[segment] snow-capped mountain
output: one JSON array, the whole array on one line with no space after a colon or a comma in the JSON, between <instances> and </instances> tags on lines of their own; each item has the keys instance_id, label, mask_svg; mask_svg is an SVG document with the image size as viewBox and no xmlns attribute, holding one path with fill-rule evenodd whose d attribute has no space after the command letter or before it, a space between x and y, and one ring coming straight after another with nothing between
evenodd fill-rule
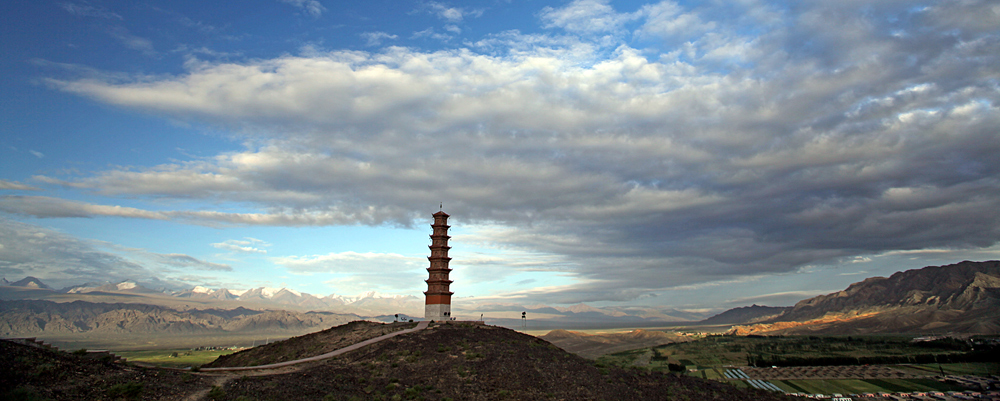
<instances>
[{"instance_id":1,"label":"snow-capped mountain","mask_svg":"<svg viewBox=\"0 0 1000 401\"><path fill-rule=\"evenodd\" d=\"M209 299L222 300L234 300L238 299L238 296L234 294L227 289L223 288L214 290L210 288L201 286L197 286L191 289L172 293L173 296L181 298Z\"/></svg>"},{"instance_id":2,"label":"snow-capped mountain","mask_svg":"<svg viewBox=\"0 0 1000 401\"><path fill-rule=\"evenodd\" d=\"M260 287L240 290L230 290L225 288L215 289L202 286L198 286L185 290L172 293L177 298L209 299L241 302L265 306L271 305L285 307L292 306L298 309L319 310L340 310L347 309L352 310L359 309L366 310L387 307L394 310L410 302L418 301L416 297L397 295L384 295L373 291L351 296L332 294L328 296L317 296L292 289L286 288Z\"/></svg>"},{"instance_id":3,"label":"snow-capped mountain","mask_svg":"<svg viewBox=\"0 0 1000 401\"><path fill-rule=\"evenodd\" d=\"M107 282L101 283L92 282L63 288L60 292L76 294L95 292L116 292L139 293L160 293L163 291L152 290L134 280L127 280L116 283Z\"/></svg>"},{"instance_id":4,"label":"snow-capped mountain","mask_svg":"<svg viewBox=\"0 0 1000 401\"><path fill-rule=\"evenodd\" d=\"M352 304L367 299L383 299L387 300L392 299L401 299L411 297L406 295L391 295L381 294L375 291L370 291L354 296L345 296L336 294L332 294L324 298L331 300L338 301L347 304Z\"/></svg>"},{"instance_id":5,"label":"snow-capped mountain","mask_svg":"<svg viewBox=\"0 0 1000 401\"><path fill-rule=\"evenodd\" d=\"M3 284L6 285L16 287L21 287L37 289L52 289L40 280L34 277L29 276L19 281L7 284Z\"/></svg>"}]
</instances>

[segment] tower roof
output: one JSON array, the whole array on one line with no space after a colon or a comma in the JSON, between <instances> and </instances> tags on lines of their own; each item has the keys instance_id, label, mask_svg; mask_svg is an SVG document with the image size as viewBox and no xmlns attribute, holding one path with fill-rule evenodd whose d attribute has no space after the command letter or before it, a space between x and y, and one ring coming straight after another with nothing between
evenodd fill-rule
<instances>
[{"instance_id":1,"label":"tower roof","mask_svg":"<svg viewBox=\"0 0 1000 401\"><path fill-rule=\"evenodd\" d=\"M438 213L433 214L433 216L441 216L448 217L450 216L446 213L442 211L436 212Z\"/></svg>"}]
</instances>

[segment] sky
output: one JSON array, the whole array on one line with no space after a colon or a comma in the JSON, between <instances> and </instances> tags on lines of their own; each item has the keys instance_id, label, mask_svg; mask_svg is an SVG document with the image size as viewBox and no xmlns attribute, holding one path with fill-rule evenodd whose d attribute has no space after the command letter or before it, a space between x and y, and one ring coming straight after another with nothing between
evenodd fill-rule
<instances>
[{"instance_id":1,"label":"sky","mask_svg":"<svg viewBox=\"0 0 1000 401\"><path fill-rule=\"evenodd\" d=\"M32 275L57 288L88 281L155 280L175 287L285 287L317 295L378 293L423 296L432 213L450 213L454 302L654 307L712 311L746 304L789 305L808 297L839 290L864 278L933 265L1000 258L1000 4L987 0L883 1L542 1L538 0L333 2L328 0L164 1L2 1L0 15L0 274L11 281Z\"/></svg>"}]
</instances>

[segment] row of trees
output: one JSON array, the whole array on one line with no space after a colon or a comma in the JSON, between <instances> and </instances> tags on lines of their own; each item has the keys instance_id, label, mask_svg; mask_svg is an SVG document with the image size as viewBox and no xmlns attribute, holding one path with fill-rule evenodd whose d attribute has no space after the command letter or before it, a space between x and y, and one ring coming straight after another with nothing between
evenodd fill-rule
<instances>
[{"instance_id":1,"label":"row of trees","mask_svg":"<svg viewBox=\"0 0 1000 401\"><path fill-rule=\"evenodd\" d=\"M906 355L850 357L840 356L812 357L803 357L767 354L747 354L747 362L749 366L759 367L778 366L784 367L793 366L832 366L855 365L899 364L908 363L920 364L943 363L982 362L994 362L1000 360L1000 350L986 350L961 353L937 354L920 354Z\"/></svg>"}]
</instances>

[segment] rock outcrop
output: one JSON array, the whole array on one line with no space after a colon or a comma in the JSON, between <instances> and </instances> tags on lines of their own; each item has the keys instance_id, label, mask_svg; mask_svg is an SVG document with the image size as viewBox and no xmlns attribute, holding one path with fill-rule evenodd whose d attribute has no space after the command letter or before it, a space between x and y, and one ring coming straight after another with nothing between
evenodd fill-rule
<instances>
[{"instance_id":1,"label":"rock outcrop","mask_svg":"<svg viewBox=\"0 0 1000 401\"><path fill-rule=\"evenodd\" d=\"M845 290L804 300L777 317L755 325L734 327L731 332L737 334L794 334L817 333L841 334L884 333L957 333L988 334L1000 333L1000 261L972 262L967 261L952 265L928 267L896 273L889 277L874 277L851 285Z\"/></svg>"}]
</instances>

